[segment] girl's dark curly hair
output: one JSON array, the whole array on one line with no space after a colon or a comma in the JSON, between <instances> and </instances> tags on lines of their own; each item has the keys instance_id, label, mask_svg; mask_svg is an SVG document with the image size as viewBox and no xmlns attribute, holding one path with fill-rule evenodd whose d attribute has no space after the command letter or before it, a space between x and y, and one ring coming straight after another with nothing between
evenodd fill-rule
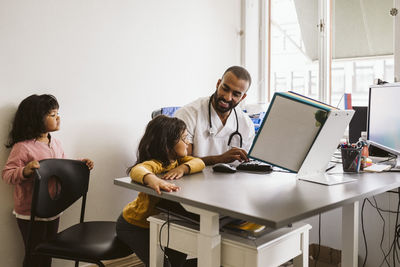
<instances>
[{"instance_id":1,"label":"girl's dark curly hair","mask_svg":"<svg viewBox=\"0 0 400 267\"><path fill-rule=\"evenodd\" d=\"M147 126L144 134L139 144L137 154L137 161L135 165L143 162L149 160L156 160L161 162L163 167L170 165L170 160L175 160L170 158L171 152L173 151L174 147L179 141L183 132L186 130L186 124L181 119L173 117L168 117L164 115L159 115L150 121ZM127 169L127 173L129 173L133 166Z\"/></svg>"},{"instance_id":2,"label":"girl's dark curly hair","mask_svg":"<svg viewBox=\"0 0 400 267\"><path fill-rule=\"evenodd\" d=\"M11 148L15 143L22 141L38 138L42 134L46 132L46 129L44 123L44 118L51 110L60 108L57 99L52 95L47 94L39 95L34 94L24 99L19 105L13 122L12 129L9 135L9 139L6 145L7 148Z\"/></svg>"}]
</instances>

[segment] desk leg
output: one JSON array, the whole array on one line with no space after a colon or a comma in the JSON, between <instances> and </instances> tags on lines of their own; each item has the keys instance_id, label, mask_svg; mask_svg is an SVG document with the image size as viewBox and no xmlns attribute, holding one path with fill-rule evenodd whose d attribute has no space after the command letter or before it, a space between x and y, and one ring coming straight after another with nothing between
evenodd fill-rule
<instances>
[{"instance_id":1,"label":"desk leg","mask_svg":"<svg viewBox=\"0 0 400 267\"><path fill-rule=\"evenodd\" d=\"M163 258L163 253L157 241L158 241L159 235L158 237L158 232L159 228L158 228L156 223L152 222L150 222L150 249L149 253L150 257L149 262L150 267L162 267L164 259Z\"/></svg>"},{"instance_id":2,"label":"desk leg","mask_svg":"<svg viewBox=\"0 0 400 267\"><path fill-rule=\"evenodd\" d=\"M301 247L302 253L293 259L293 266L298 267L308 267L309 265L309 229L305 230L307 231L302 232L301 237Z\"/></svg>"},{"instance_id":3,"label":"desk leg","mask_svg":"<svg viewBox=\"0 0 400 267\"><path fill-rule=\"evenodd\" d=\"M219 233L219 214L185 204L181 204L185 207L184 208L193 213L200 214L200 231L198 235L198 249L197 247L198 265L200 267L219 267L221 259L221 237Z\"/></svg>"},{"instance_id":4,"label":"desk leg","mask_svg":"<svg viewBox=\"0 0 400 267\"><path fill-rule=\"evenodd\" d=\"M359 202L357 201L353 203L346 205L342 207L342 267L358 267L358 234L359 228L358 230L359 222Z\"/></svg>"}]
</instances>

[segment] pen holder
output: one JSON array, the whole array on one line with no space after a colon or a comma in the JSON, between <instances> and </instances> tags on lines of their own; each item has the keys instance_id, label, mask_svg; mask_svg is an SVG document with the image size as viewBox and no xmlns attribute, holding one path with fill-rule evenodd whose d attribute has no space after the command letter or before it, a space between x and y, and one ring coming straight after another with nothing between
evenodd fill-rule
<instances>
[{"instance_id":1,"label":"pen holder","mask_svg":"<svg viewBox=\"0 0 400 267\"><path fill-rule=\"evenodd\" d=\"M341 148L342 162L343 171L346 172L359 172L361 164L361 148Z\"/></svg>"}]
</instances>

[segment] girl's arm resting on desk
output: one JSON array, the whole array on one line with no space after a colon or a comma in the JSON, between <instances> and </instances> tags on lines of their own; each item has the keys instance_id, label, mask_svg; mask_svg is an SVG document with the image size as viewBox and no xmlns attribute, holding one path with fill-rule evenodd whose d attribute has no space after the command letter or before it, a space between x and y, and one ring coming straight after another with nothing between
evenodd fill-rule
<instances>
[{"instance_id":1,"label":"girl's arm resting on desk","mask_svg":"<svg viewBox=\"0 0 400 267\"><path fill-rule=\"evenodd\" d=\"M131 179L136 182L144 184L144 179L145 175L150 174L156 174L161 173L162 169L162 165L157 162L153 161L146 161L144 162L136 165L131 169L130 174Z\"/></svg>"},{"instance_id":2,"label":"girl's arm resting on desk","mask_svg":"<svg viewBox=\"0 0 400 267\"><path fill-rule=\"evenodd\" d=\"M205 164L203 160L199 158L197 158L190 156L186 156L186 157L179 159L178 162L181 165L185 165L189 168L189 172L187 173L194 173L202 171L205 167Z\"/></svg>"},{"instance_id":3,"label":"girl's arm resting on desk","mask_svg":"<svg viewBox=\"0 0 400 267\"><path fill-rule=\"evenodd\" d=\"M205 165L203 161L199 158L195 158L190 156L187 156L183 158L178 160L178 162L180 165L166 173L163 177L163 178L168 180L177 179L181 178L183 175L193 173L199 172L205 168Z\"/></svg>"},{"instance_id":4,"label":"girl's arm resting on desk","mask_svg":"<svg viewBox=\"0 0 400 267\"><path fill-rule=\"evenodd\" d=\"M184 175L190 173L190 166L186 164L182 164L164 174L163 179L171 180L175 179L179 179L180 178Z\"/></svg>"},{"instance_id":5,"label":"girl's arm resting on desk","mask_svg":"<svg viewBox=\"0 0 400 267\"><path fill-rule=\"evenodd\" d=\"M161 190L167 191L168 192L177 191L181 188L180 187L175 185L175 184L170 183L159 178L155 175L151 173L149 173L145 175L143 179L143 183L153 189L159 194L161 194Z\"/></svg>"}]
</instances>

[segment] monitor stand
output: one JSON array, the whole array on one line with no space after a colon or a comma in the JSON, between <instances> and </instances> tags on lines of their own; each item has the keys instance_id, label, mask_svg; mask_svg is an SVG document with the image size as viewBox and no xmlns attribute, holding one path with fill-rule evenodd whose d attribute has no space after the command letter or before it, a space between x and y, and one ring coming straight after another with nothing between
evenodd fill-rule
<instances>
[{"instance_id":1,"label":"monitor stand","mask_svg":"<svg viewBox=\"0 0 400 267\"><path fill-rule=\"evenodd\" d=\"M315 174L307 176L297 177L301 180L307 181L320 184L327 185L333 185L351 182L356 181L357 179L346 177L343 174L339 173L330 174L328 173L318 173L320 174Z\"/></svg>"},{"instance_id":2,"label":"monitor stand","mask_svg":"<svg viewBox=\"0 0 400 267\"><path fill-rule=\"evenodd\" d=\"M400 172L400 157L398 156L397 155L396 163L397 164L388 171L392 172Z\"/></svg>"},{"instance_id":3,"label":"monitor stand","mask_svg":"<svg viewBox=\"0 0 400 267\"><path fill-rule=\"evenodd\" d=\"M331 161L333 153L337 148L339 141L343 134L355 110L335 110L330 112L328 117L313 144L302 164L298 172L297 177L298 179L326 185L332 185L356 181L356 179L350 178L347 174L345 177L342 173L336 174L329 174L325 172L327 165Z\"/></svg>"}]
</instances>

